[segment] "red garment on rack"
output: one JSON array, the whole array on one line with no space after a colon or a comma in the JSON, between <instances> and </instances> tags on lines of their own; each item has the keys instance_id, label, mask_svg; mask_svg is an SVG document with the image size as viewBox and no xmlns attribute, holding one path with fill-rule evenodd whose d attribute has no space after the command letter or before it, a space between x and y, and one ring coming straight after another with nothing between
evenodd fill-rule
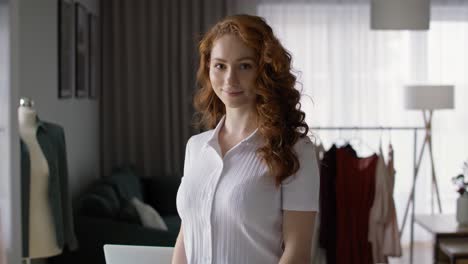
<instances>
[{"instance_id":1,"label":"red garment on rack","mask_svg":"<svg viewBox=\"0 0 468 264\"><path fill-rule=\"evenodd\" d=\"M355 156L349 148L341 148L337 150L336 194L337 232L336 264L372 264L372 250L371 245L368 241L368 226L370 210L374 199L375 185L375 176L378 157L376 154L365 158L359 158Z\"/></svg>"}]
</instances>

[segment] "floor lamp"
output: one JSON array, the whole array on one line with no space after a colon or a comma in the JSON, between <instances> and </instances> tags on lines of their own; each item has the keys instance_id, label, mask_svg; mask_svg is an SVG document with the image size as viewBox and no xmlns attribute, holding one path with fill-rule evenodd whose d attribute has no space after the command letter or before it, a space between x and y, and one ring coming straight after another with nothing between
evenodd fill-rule
<instances>
[{"instance_id":1,"label":"floor lamp","mask_svg":"<svg viewBox=\"0 0 468 264\"><path fill-rule=\"evenodd\" d=\"M454 87L451 85L410 85L405 87L405 108L409 110L422 110L425 127L425 137L420 151L419 158L416 158L416 151L414 158L418 160L413 171L413 182L411 192L406 207L400 234L400 236L403 232L410 204L412 205L412 209L410 227L410 264L413 264L414 230L415 208L415 190L417 177L426 145L428 146L428 150L431 166L432 191L431 192L431 213L433 213L433 194L435 189L439 209L439 213L442 213L442 209L434 164L432 142L432 119L434 110L447 109L454 109Z\"/></svg>"},{"instance_id":2,"label":"floor lamp","mask_svg":"<svg viewBox=\"0 0 468 264\"><path fill-rule=\"evenodd\" d=\"M433 213L433 194L435 190L439 212L442 213L442 209L434 164L432 142L432 119L434 110L449 109L454 109L454 86L450 85L410 85L405 87L405 108L409 110L418 110L422 111L425 128L425 135L423 143L419 153L419 157L414 170L414 176L412 190L408 199L403 220L403 224L401 230L401 234L404 228L410 204L413 203L412 217L414 217L415 186L417 177L420 167L422 158L425 152L425 149L427 145L430 160L432 184L431 201L431 213Z\"/></svg>"},{"instance_id":3,"label":"floor lamp","mask_svg":"<svg viewBox=\"0 0 468 264\"><path fill-rule=\"evenodd\" d=\"M415 174L415 178L417 177L426 146L427 145L429 152L429 156L431 164L431 168L432 186L436 193L439 210L440 214L442 211L442 207L440 202L439 187L438 187L434 164L434 156L432 150L432 118L434 110L449 109L454 109L454 87L451 85L409 85L405 87L405 108L409 110L418 110L422 111L424 121L425 135L423 143L419 153L418 163L416 163ZM404 220L406 220L407 211L408 211L410 203L414 201L414 190L412 190L406 207ZM416 182L414 180L413 186Z\"/></svg>"}]
</instances>

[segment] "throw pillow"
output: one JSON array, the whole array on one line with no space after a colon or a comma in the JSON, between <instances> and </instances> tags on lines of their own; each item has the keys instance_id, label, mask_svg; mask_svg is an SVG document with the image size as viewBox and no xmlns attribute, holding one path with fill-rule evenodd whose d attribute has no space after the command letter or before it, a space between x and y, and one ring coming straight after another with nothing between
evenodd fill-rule
<instances>
[{"instance_id":1,"label":"throw pillow","mask_svg":"<svg viewBox=\"0 0 468 264\"><path fill-rule=\"evenodd\" d=\"M127 200L122 203L123 204L119 212L118 217L120 220L128 223L142 225L138 212L133 204L130 200Z\"/></svg>"},{"instance_id":2,"label":"throw pillow","mask_svg":"<svg viewBox=\"0 0 468 264\"><path fill-rule=\"evenodd\" d=\"M145 227L157 229L167 231L168 229L164 221L157 211L153 208L140 200L138 198L134 197L131 201L139 215L142 223Z\"/></svg>"}]
</instances>

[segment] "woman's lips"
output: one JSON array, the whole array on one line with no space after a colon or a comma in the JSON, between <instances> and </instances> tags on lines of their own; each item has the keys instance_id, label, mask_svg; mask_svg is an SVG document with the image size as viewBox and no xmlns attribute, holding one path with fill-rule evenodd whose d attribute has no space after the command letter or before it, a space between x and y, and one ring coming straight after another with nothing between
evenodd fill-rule
<instances>
[{"instance_id":1,"label":"woman's lips","mask_svg":"<svg viewBox=\"0 0 468 264\"><path fill-rule=\"evenodd\" d=\"M230 96L235 96L239 95L243 93L243 91L223 91Z\"/></svg>"}]
</instances>

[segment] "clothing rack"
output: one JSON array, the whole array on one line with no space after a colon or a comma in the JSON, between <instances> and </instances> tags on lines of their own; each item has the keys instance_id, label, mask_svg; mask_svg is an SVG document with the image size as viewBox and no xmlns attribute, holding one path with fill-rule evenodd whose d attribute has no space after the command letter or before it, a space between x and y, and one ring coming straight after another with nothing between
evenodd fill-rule
<instances>
[{"instance_id":1,"label":"clothing rack","mask_svg":"<svg viewBox=\"0 0 468 264\"><path fill-rule=\"evenodd\" d=\"M402 236L406 221L409 208L410 201L412 206L411 211L410 237L410 263L413 263L414 232L415 200L415 187L417 174L418 170L417 159L417 138L418 140L417 132L421 130L424 131L427 129L424 127L394 126L356 126L330 127L326 126L322 127L318 126L319 127L310 127L310 130L339 130L337 131L346 130L360 130L379 131L383 131L387 130L390 131L394 130L409 131L413 131L414 136L413 149L413 181L412 188L405 212L402 225L400 232L400 237Z\"/></svg>"}]
</instances>

